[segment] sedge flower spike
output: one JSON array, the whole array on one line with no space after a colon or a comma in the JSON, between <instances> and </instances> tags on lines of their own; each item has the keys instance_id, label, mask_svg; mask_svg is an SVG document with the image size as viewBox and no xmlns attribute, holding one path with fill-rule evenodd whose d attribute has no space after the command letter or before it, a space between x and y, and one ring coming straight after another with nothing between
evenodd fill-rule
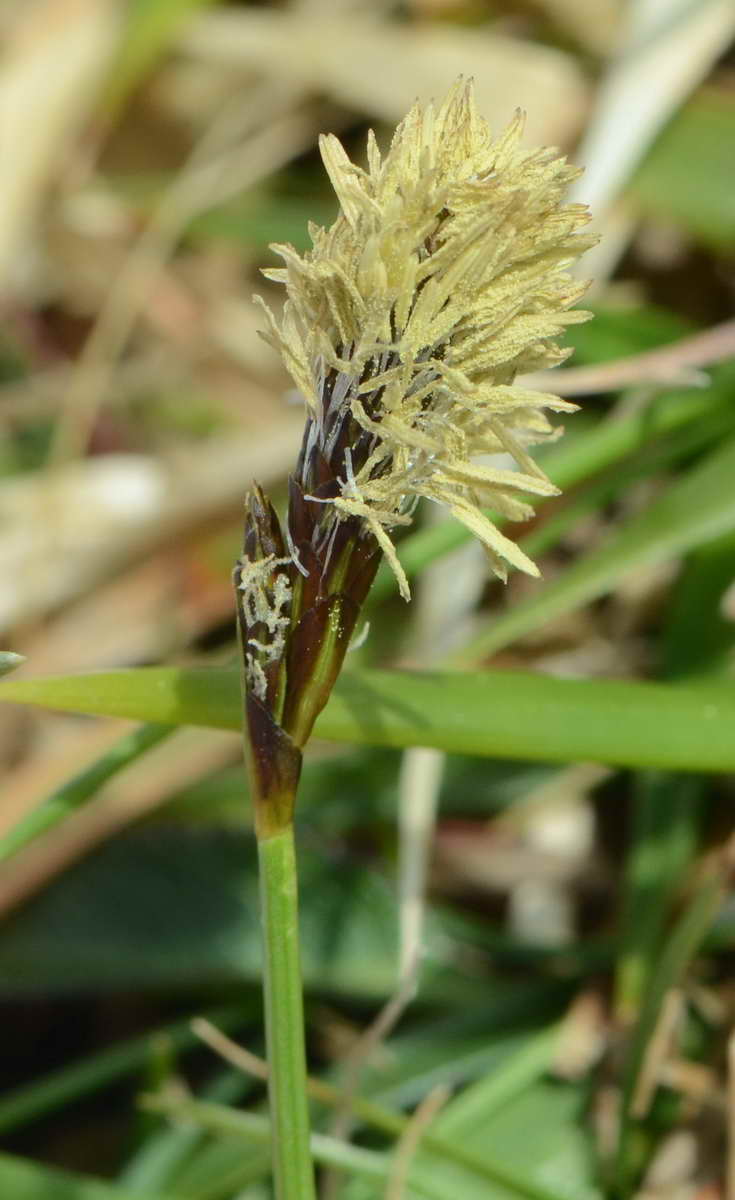
<instances>
[{"instance_id":1,"label":"sedge flower spike","mask_svg":"<svg viewBox=\"0 0 735 1200\"><path fill-rule=\"evenodd\" d=\"M442 504L483 542L495 572L505 579L508 565L537 576L537 567L482 511L488 507L510 520L525 520L533 511L521 497L557 494L526 448L555 436L546 411L574 411L575 405L516 383L517 376L558 364L568 355L558 342L566 326L590 315L571 308L586 288L569 274L570 265L594 240L579 233L589 218L585 206L563 203L565 188L579 173L554 151L522 148L520 114L496 141L477 111L471 85L460 80L439 108L416 105L399 126L385 158L369 133L366 170L354 165L335 136L321 138L322 157L341 209L329 230L310 226L313 248L301 256L288 244L272 247L286 265L263 273L286 287L286 303L279 321L261 301L269 325L265 336L280 353L308 408L302 450L291 486L286 532L259 490L251 495L245 555L236 572L247 700L264 719L300 749L329 693L379 561L384 554L407 600L409 589L390 532L411 523L413 507L421 497ZM509 455L516 467L488 465L487 457Z\"/></svg>"}]
</instances>

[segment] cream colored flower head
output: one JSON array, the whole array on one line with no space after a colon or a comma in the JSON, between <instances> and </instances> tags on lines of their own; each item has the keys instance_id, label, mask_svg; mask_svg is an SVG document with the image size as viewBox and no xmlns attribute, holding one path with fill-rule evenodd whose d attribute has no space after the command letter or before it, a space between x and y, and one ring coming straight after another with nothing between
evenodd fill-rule
<instances>
[{"instance_id":1,"label":"cream colored flower head","mask_svg":"<svg viewBox=\"0 0 735 1200\"><path fill-rule=\"evenodd\" d=\"M538 568L481 510L487 507L507 518L523 520L533 511L518 495L551 495L557 491L527 452L527 446L555 436L545 410L572 411L574 406L552 395L516 385L516 376L560 363L568 354L558 343L566 326L589 316L570 309L586 288L568 274L573 260L593 242L577 232L589 219L584 206L563 203L565 188L579 173L553 150L522 148L520 114L496 141L476 108L471 84L459 81L440 107L416 105L399 126L384 159L371 132L368 136L367 170L352 164L335 136L321 138L321 153L341 209L331 228L309 227L314 247L301 256L289 245L273 246L286 265L263 273L286 286L287 298L280 323L268 310L269 334L309 407L308 440L332 463L338 446L337 487L320 502L331 505L338 520L357 517L383 548L406 599L409 588L388 531L410 522L415 501L422 496L443 505L484 542L496 572L505 579L508 563L535 576ZM516 468L487 464L487 455L510 454Z\"/></svg>"}]
</instances>

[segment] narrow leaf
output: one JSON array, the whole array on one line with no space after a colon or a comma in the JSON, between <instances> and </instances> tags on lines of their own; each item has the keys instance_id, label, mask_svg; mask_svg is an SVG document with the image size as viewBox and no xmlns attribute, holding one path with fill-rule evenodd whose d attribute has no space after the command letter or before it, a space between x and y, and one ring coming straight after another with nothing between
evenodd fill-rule
<instances>
[{"instance_id":1,"label":"narrow leaf","mask_svg":"<svg viewBox=\"0 0 735 1200\"><path fill-rule=\"evenodd\" d=\"M0 838L0 863L8 859L39 836L63 821L69 814L94 798L99 789L115 775L136 760L148 750L169 736L171 729L155 725L145 725L122 739L88 767L62 785Z\"/></svg>"},{"instance_id":2,"label":"narrow leaf","mask_svg":"<svg viewBox=\"0 0 735 1200\"><path fill-rule=\"evenodd\" d=\"M143 1070L156 1046L164 1042L176 1053L196 1048L201 1044L191 1028L191 1017L181 1020L107 1047L6 1093L0 1099L0 1133L6 1135L64 1107ZM244 1004L239 1007L220 1008L207 1013L208 1019L221 1028L232 1031L243 1025L253 1014ZM0 1186L0 1194L5 1194Z\"/></svg>"},{"instance_id":3,"label":"narrow leaf","mask_svg":"<svg viewBox=\"0 0 735 1200\"><path fill-rule=\"evenodd\" d=\"M731 440L670 487L658 500L596 551L586 555L547 586L538 590L525 602L517 605L494 622L491 627L469 644L457 658L460 663L470 663L494 653L560 615L572 611L610 591L619 579L639 568L668 560L700 544L735 529L735 490L732 485L735 468L735 440Z\"/></svg>"},{"instance_id":4,"label":"narrow leaf","mask_svg":"<svg viewBox=\"0 0 735 1200\"><path fill-rule=\"evenodd\" d=\"M711 387L705 391L690 389L663 393L650 405L614 420L599 422L592 428L575 436L572 429L567 437L544 454L542 461L544 469L555 484L563 490L568 490L669 433L695 423L700 426L730 403L735 370L729 365L719 369ZM470 539L469 531L456 522L448 520L411 534L402 540L399 547L399 557L406 575L411 578L430 563L455 549ZM371 600L382 599L393 593L395 586L390 570L381 567L371 593Z\"/></svg>"},{"instance_id":5,"label":"narrow leaf","mask_svg":"<svg viewBox=\"0 0 735 1200\"><path fill-rule=\"evenodd\" d=\"M725 683L672 685L634 681L557 679L522 672L453 672L363 671L343 674L315 728L317 735L331 740L399 747L422 744L455 753L546 762L595 761L623 765L726 772L735 768L735 694ZM188 724L230 729L240 728L241 712L237 672L229 669L146 668L138 670L4 682L0 691L3 699L65 710L155 721L165 724Z\"/></svg>"},{"instance_id":6,"label":"narrow leaf","mask_svg":"<svg viewBox=\"0 0 735 1200\"><path fill-rule=\"evenodd\" d=\"M19 667L26 659L22 655L9 651L0 651L0 676L7 674Z\"/></svg>"},{"instance_id":7,"label":"narrow leaf","mask_svg":"<svg viewBox=\"0 0 735 1200\"><path fill-rule=\"evenodd\" d=\"M646 213L669 222L714 248L727 250L735 246L735 210L732 185L733 167L732 145L735 140L735 104L730 90L708 88L683 107L662 133L632 182L631 189L635 199Z\"/></svg>"},{"instance_id":8,"label":"narrow leaf","mask_svg":"<svg viewBox=\"0 0 735 1200\"><path fill-rule=\"evenodd\" d=\"M647 990L641 1016L634 1033L628 1057L622 1102L621 1125L615 1165L617 1195L631 1195L633 1191L629 1150L634 1126L632 1107L637 1085L645 1059L646 1051L655 1029L663 1002L668 992L679 984L708 930L722 898L723 880L719 870L713 870L700 884L690 903L669 936Z\"/></svg>"}]
</instances>

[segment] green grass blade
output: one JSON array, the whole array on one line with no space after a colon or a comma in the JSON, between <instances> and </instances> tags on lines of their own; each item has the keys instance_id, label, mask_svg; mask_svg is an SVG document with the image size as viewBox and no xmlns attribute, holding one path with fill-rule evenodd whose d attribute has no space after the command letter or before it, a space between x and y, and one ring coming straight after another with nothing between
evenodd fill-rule
<instances>
[{"instance_id":1,"label":"green grass blade","mask_svg":"<svg viewBox=\"0 0 735 1200\"><path fill-rule=\"evenodd\" d=\"M254 1112L237 1110L208 1102L183 1100L176 1098L171 1102L164 1096L146 1097L145 1105L153 1111L168 1112L173 1119L197 1124L213 1133L242 1135L243 1139L262 1145L270 1144L270 1123L266 1117ZM386 1153L363 1149L321 1134L311 1134L311 1153L316 1161L365 1178L384 1182L389 1178L390 1160ZM443 1191L433 1188L429 1179L419 1179L412 1173L411 1184L416 1193L430 1200L450 1200Z\"/></svg>"},{"instance_id":2,"label":"green grass blade","mask_svg":"<svg viewBox=\"0 0 735 1200\"><path fill-rule=\"evenodd\" d=\"M103 103L108 116L115 116L129 95L151 70L174 39L182 26L197 10L211 4L214 0L134 0L130 6L120 49L109 73Z\"/></svg>"},{"instance_id":3,"label":"green grass blade","mask_svg":"<svg viewBox=\"0 0 735 1200\"><path fill-rule=\"evenodd\" d=\"M148 1061L156 1044L165 1038L174 1050L180 1051L201 1045L191 1029L190 1017L117 1044L53 1072L0 1097L0 1133L5 1134L24 1126L70 1103L140 1071ZM248 1014L241 1008L230 1008L209 1013L209 1019L220 1028L232 1030L241 1024Z\"/></svg>"},{"instance_id":4,"label":"green grass blade","mask_svg":"<svg viewBox=\"0 0 735 1200\"><path fill-rule=\"evenodd\" d=\"M735 369L728 365L713 374L714 384L706 391L686 390L662 394L649 406L620 418L601 422L582 434L565 439L542 456L544 469L555 484L564 491L570 489L654 442L658 438L693 424L704 424L730 403ZM403 539L399 547L399 558L408 577L413 577L429 564L470 540L470 533L457 522L447 520L432 528L421 530ZM371 601L383 599L395 592L395 582L389 569L382 565L372 589ZM544 501L536 501L538 508Z\"/></svg>"},{"instance_id":5,"label":"green grass blade","mask_svg":"<svg viewBox=\"0 0 735 1200\"><path fill-rule=\"evenodd\" d=\"M478 1177L503 1189L506 1194L519 1200L564 1200L558 1193L531 1180L520 1178L513 1170L492 1164L469 1152L460 1144L436 1137L430 1129L424 1134L422 1145L438 1157L443 1158L467 1172L467 1178ZM175 1119L190 1119L215 1132L225 1134L238 1132L256 1142L267 1143L270 1133L270 1125L266 1117L205 1102L170 1100L164 1095L147 1098L146 1105L155 1111L168 1112ZM360 1174L367 1174L379 1179L387 1178L390 1160L387 1155L375 1153L371 1163L367 1157L361 1161L369 1170L363 1171L360 1158L352 1158L345 1152L357 1149L319 1134L311 1134L311 1151L315 1160ZM355 1114L364 1122L392 1137L401 1136L408 1124L408 1118L357 1097L355 1101ZM432 1172L417 1170L410 1172L411 1183L421 1195L454 1200L454 1193L432 1186ZM345 1156L341 1157L336 1147L344 1147ZM337 1099L339 1094L335 1090L331 1100Z\"/></svg>"},{"instance_id":6,"label":"green grass blade","mask_svg":"<svg viewBox=\"0 0 735 1200\"><path fill-rule=\"evenodd\" d=\"M537 524L518 544L534 561L556 546L581 519L597 511L624 493L625 489L639 479L649 477L656 472L668 469L696 453L711 449L734 431L734 414L723 410L702 425L687 426L672 433L628 457L614 468L596 475L588 485L581 488L545 519Z\"/></svg>"},{"instance_id":7,"label":"green grass blade","mask_svg":"<svg viewBox=\"0 0 735 1200\"><path fill-rule=\"evenodd\" d=\"M332 740L400 747L424 745L455 753L546 762L595 761L619 765L726 772L735 768L735 693L723 683L671 685L633 681L557 679L521 672L456 672L362 671L343 675L316 727L317 735ZM239 680L232 669L145 668L139 670L5 682L0 689L3 699L59 709L148 720L169 724L189 724L237 730L240 722Z\"/></svg>"},{"instance_id":8,"label":"green grass blade","mask_svg":"<svg viewBox=\"0 0 735 1200\"><path fill-rule=\"evenodd\" d=\"M47 1166L28 1160L6 1154L0 1154L0 1194L8 1200L172 1200L171 1196L150 1192L143 1193L120 1189L116 1185Z\"/></svg>"},{"instance_id":9,"label":"green grass blade","mask_svg":"<svg viewBox=\"0 0 735 1200\"><path fill-rule=\"evenodd\" d=\"M555 1025L529 1038L508 1061L462 1091L442 1112L432 1126L432 1131L446 1139L461 1138L464 1125L473 1123L480 1117L484 1122L492 1118L493 1113L504 1106L508 1101L549 1070L559 1038L559 1026Z\"/></svg>"},{"instance_id":10,"label":"green grass blade","mask_svg":"<svg viewBox=\"0 0 735 1200\"><path fill-rule=\"evenodd\" d=\"M703 89L678 112L664 129L631 182L631 190L636 202L646 214L673 226L717 249L731 250L735 245L735 211L732 201L732 156L722 152L724 146L732 146L735 136L735 106L729 89L711 86Z\"/></svg>"},{"instance_id":11,"label":"green grass blade","mask_svg":"<svg viewBox=\"0 0 735 1200\"><path fill-rule=\"evenodd\" d=\"M119 1173L117 1180L119 1186L143 1193L165 1190L181 1167L196 1151L204 1139L202 1131L197 1128L173 1128L166 1126L149 1135ZM223 1104L233 1104L239 1101L254 1087L255 1081L231 1068L220 1073L212 1084L203 1090L202 1098Z\"/></svg>"},{"instance_id":12,"label":"green grass blade","mask_svg":"<svg viewBox=\"0 0 735 1200\"><path fill-rule=\"evenodd\" d=\"M586 555L551 583L495 620L491 627L465 647L457 659L462 663L469 663L494 653L560 615L574 610L608 592L621 577L637 568L664 561L735 528L735 490L732 485L735 468L735 441L731 440L670 487L656 502L598 550Z\"/></svg>"},{"instance_id":13,"label":"green grass blade","mask_svg":"<svg viewBox=\"0 0 735 1200\"><path fill-rule=\"evenodd\" d=\"M616 1006L619 1019L626 1025L637 1016L647 989L652 968L657 961L664 930L679 886L696 854L703 808L708 798L704 779L692 776L651 774L640 777L633 801L633 827L625 877L619 960L616 981ZM735 630L721 613L721 600L735 573L735 536L731 533L701 547L689 558L674 588L664 628L660 667L665 678L722 673L727 669L729 654L735 640Z\"/></svg>"},{"instance_id":14,"label":"green grass blade","mask_svg":"<svg viewBox=\"0 0 735 1200\"><path fill-rule=\"evenodd\" d=\"M732 664L735 647L735 622L727 617L722 607L723 597L735 578L735 533L731 533L700 547L689 557L674 587L663 631L661 657L662 672L668 678L679 678L725 675Z\"/></svg>"},{"instance_id":15,"label":"green grass blade","mask_svg":"<svg viewBox=\"0 0 735 1200\"><path fill-rule=\"evenodd\" d=\"M675 892L696 850L699 828L698 818L704 801L704 785L702 779L693 776L645 775L639 781L638 792L634 799L634 824L631 847L626 864L625 897L621 928L621 946L616 975L616 1007L619 1018L627 1025L637 1015L650 984L652 973L658 970L659 946Z\"/></svg>"},{"instance_id":16,"label":"green grass blade","mask_svg":"<svg viewBox=\"0 0 735 1200\"><path fill-rule=\"evenodd\" d=\"M19 667L26 659L22 655L9 651L0 651L0 676L7 674Z\"/></svg>"},{"instance_id":17,"label":"green grass blade","mask_svg":"<svg viewBox=\"0 0 735 1200\"><path fill-rule=\"evenodd\" d=\"M0 862L6 861L36 838L64 820L68 815L92 799L103 784L173 732L171 727L148 724L123 738L90 766L64 784L0 838Z\"/></svg>"},{"instance_id":18,"label":"green grass blade","mask_svg":"<svg viewBox=\"0 0 735 1200\"><path fill-rule=\"evenodd\" d=\"M636 1170L636 1164L631 1161L631 1135L635 1124L631 1109L648 1044L655 1029L662 1004L668 992L679 984L688 966L697 952L711 924L722 897L723 883L720 872L715 871L705 880L701 881L695 895L670 934L663 951L651 976L640 1018L634 1033L628 1056L623 1092L620 1133L616 1158L613 1170L615 1194L624 1198L632 1194L632 1176Z\"/></svg>"}]
</instances>

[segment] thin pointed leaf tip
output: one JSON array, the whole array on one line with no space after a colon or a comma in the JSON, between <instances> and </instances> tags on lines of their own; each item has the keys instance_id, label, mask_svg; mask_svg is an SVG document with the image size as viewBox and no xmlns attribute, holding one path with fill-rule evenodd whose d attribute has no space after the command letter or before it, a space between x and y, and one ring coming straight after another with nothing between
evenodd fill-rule
<instances>
[{"instance_id":1,"label":"thin pointed leaf tip","mask_svg":"<svg viewBox=\"0 0 735 1200\"><path fill-rule=\"evenodd\" d=\"M518 495L554 495L556 490L526 449L555 435L546 411L574 411L574 405L515 383L516 376L558 364L568 355L558 342L568 324L585 320L590 314L571 309L587 287L569 275L570 264L595 241L578 233L590 218L584 205L562 203L565 189L579 173L552 149L528 150L520 145L523 123L520 113L496 141L476 108L471 82L458 81L440 107L416 105L398 127L385 158L369 133L366 171L352 163L334 135L321 138L321 154L341 208L331 229L310 228L314 248L301 256L289 245L273 246L286 266L263 273L286 287L287 297L280 322L260 300L268 318L267 339L278 349L309 410L302 460L310 464L312 494L337 522L356 518L390 563L405 599L410 592L390 537L391 528L409 523L414 503L422 496L443 505L483 541L495 572L505 579L508 564L537 576L537 566L482 513L486 506L512 520L525 520L533 511ZM510 454L516 469L482 464L485 455Z\"/></svg>"}]
</instances>

